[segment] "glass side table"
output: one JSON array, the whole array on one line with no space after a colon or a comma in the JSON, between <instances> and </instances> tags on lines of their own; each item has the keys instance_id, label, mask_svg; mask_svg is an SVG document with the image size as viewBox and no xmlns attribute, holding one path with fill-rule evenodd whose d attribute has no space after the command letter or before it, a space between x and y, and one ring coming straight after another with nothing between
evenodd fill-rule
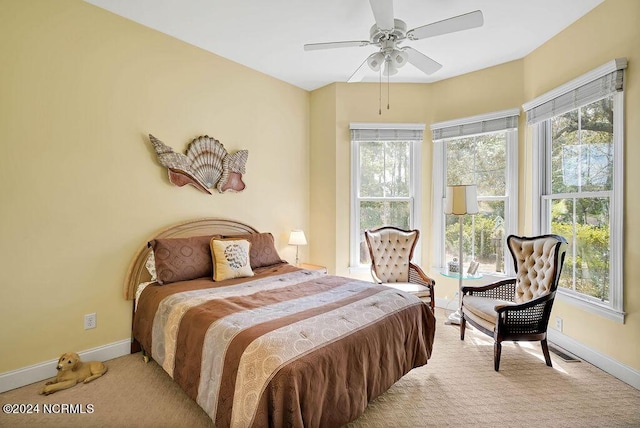
<instances>
[{"instance_id":1,"label":"glass side table","mask_svg":"<svg viewBox=\"0 0 640 428\"><path fill-rule=\"evenodd\" d=\"M485 276L481 273L477 273L473 275L465 274L462 275L462 280L474 280L483 278ZM455 273L441 272L441 275L450 278L460 279L460 275L457 273Z\"/></svg>"},{"instance_id":2,"label":"glass side table","mask_svg":"<svg viewBox=\"0 0 640 428\"><path fill-rule=\"evenodd\" d=\"M466 280L476 280L484 278L482 273L477 273L473 275L463 273L461 278L459 273L452 273L444 271L440 275L449 278L459 279L458 294L458 307L455 312L451 313L448 318L445 322L446 325L459 325L460 323L461 315L460 310L462 298L461 291L462 282Z\"/></svg>"}]
</instances>

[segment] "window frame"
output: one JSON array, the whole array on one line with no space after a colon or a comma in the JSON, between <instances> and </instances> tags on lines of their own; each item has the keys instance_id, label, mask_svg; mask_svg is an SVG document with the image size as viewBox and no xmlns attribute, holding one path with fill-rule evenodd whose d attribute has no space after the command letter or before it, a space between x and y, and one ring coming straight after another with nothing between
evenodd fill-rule
<instances>
[{"instance_id":1,"label":"window frame","mask_svg":"<svg viewBox=\"0 0 640 428\"><path fill-rule=\"evenodd\" d=\"M557 298L585 310L623 324L625 320L623 288L624 241L623 221L624 207L624 91L620 80L620 87L606 95L577 104L571 111L600 100L606 96L613 95L613 109L614 113L613 128L613 187L611 191L609 220L610 230L609 290L608 303L576 291L558 287ZM549 153L552 144L550 120L566 111L543 119L535 123L530 123L532 140L532 168L534 172L532 179L532 193L534 197L532 207L532 225L534 234L548 233L550 225L550 214L546 208L550 199L558 194L551 194L550 171L549 164L551 160ZM626 68L626 59L616 59L573 80L523 105L524 110L528 112L543 104L577 89L609 74Z\"/></svg>"},{"instance_id":2,"label":"window frame","mask_svg":"<svg viewBox=\"0 0 640 428\"><path fill-rule=\"evenodd\" d=\"M359 251L360 239L360 201L376 200L403 201L409 200L410 208L410 228L421 230L422 184L421 166L422 162L422 146L426 124L414 123L350 123L350 130L359 129L386 130L409 130L422 132L422 139L395 140L410 142L411 169L410 174L410 197L359 197L360 183L360 141L355 141L350 136L351 146L351 179L350 206L351 204L349 251L349 273L362 273L369 270L370 265L360 263ZM417 245L414 252L414 260L421 260L421 245ZM393 141L388 139L371 140L374 141Z\"/></svg>"},{"instance_id":3,"label":"window frame","mask_svg":"<svg viewBox=\"0 0 640 428\"><path fill-rule=\"evenodd\" d=\"M494 128L482 132L468 133L453 137L433 139L433 162L432 171L433 193L433 209L432 213L433 223L432 235L433 239L433 254L432 267L436 270L444 271L446 266L445 235L446 214L444 212L444 202L446 191L446 178L447 174L446 163L446 142L458 138L465 138L499 132L506 132L506 187L504 196L497 197L493 196L489 197L478 196L478 202L498 200L505 201L505 229L503 249L505 268L505 273L497 272L483 272L484 276L501 277L514 274L513 262L506 246L506 237L512 234L516 234L518 229L518 127L516 118L516 127L506 124L500 129ZM493 121L497 122L499 127L500 120L519 116L520 108L516 108L444 122L431 124L432 132L443 128L466 127L481 131L486 128L485 123ZM473 183L459 183L463 184L475 184Z\"/></svg>"}]
</instances>

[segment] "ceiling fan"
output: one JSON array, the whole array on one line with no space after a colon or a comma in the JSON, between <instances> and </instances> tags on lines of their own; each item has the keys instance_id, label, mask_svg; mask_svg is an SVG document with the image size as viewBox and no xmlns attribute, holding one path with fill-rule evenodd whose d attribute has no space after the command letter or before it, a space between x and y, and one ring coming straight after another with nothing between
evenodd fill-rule
<instances>
[{"instance_id":1,"label":"ceiling fan","mask_svg":"<svg viewBox=\"0 0 640 428\"><path fill-rule=\"evenodd\" d=\"M371 27L369 40L316 43L304 44L304 51L349 47L376 46L380 49L366 58L348 80L350 82L361 81L368 67L374 71L379 71L387 77L396 74L399 68L403 66L408 62L429 76L443 67L438 62L409 46L399 46L406 40L419 40L440 35L479 27L483 25L483 13L479 10L475 11L408 30L404 21L394 18L393 5L393 0L369 0L376 23Z\"/></svg>"}]
</instances>

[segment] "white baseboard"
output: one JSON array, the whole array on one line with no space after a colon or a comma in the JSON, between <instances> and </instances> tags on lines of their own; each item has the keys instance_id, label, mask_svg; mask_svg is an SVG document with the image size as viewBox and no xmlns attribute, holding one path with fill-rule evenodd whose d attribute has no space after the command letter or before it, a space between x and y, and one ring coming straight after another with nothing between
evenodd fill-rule
<instances>
[{"instance_id":1,"label":"white baseboard","mask_svg":"<svg viewBox=\"0 0 640 428\"><path fill-rule=\"evenodd\" d=\"M438 308L444 309L446 311L456 311L458 307L458 301L456 300L440 298L436 297L435 302L435 306Z\"/></svg>"},{"instance_id":2,"label":"white baseboard","mask_svg":"<svg viewBox=\"0 0 640 428\"><path fill-rule=\"evenodd\" d=\"M0 374L0 393L47 379L52 378L56 375L56 366L58 359L37 364L11 371ZM120 341L83 351L78 352L83 361L104 361L129 354L131 346L131 339L125 339Z\"/></svg>"},{"instance_id":3,"label":"white baseboard","mask_svg":"<svg viewBox=\"0 0 640 428\"><path fill-rule=\"evenodd\" d=\"M615 360L608 356L588 347L572 338L561 333L555 329L549 328L547 332L549 342L553 343L586 361L637 389L640 389L640 372L622 363Z\"/></svg>"}]
</instances>

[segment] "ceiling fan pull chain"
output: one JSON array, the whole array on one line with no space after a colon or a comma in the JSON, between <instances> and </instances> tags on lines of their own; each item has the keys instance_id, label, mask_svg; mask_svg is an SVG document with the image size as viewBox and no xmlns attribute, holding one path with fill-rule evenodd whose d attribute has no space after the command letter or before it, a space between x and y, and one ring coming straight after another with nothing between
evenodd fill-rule
<instances>
[{"instance_id":1,"label":"ceiling fan pull chain","mask_svg":"<svg viewBox=\"0 0 640 428\"><path fill-rule=\"evenodd\" d=\"M379 115L381 115L381 84L382 66L379 71Z\"/></svg>"},{"instance_id":2,"label":"ceiling fan pull chain","mask_svg":"<svg viewBox=\"0 0 640 428\"><path fill-rule=\"evenodd\" d=\"M389 72L387 75L387 85L388 89L387 100L387 110L389 110L390 106L390 81Z\"/></svg>"}]
</instances>

